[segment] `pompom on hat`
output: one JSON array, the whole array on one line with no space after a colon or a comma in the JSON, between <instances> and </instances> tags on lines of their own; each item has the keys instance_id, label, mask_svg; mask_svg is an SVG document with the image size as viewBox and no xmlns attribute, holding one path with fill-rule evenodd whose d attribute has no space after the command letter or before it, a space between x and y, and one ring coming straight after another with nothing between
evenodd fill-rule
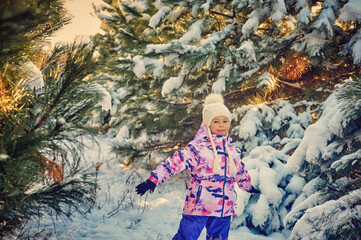
<instances>
[{"instance_id":1,"label":"pompom on hat","mask_svg":"<svg viewBox=\"0 0 361 240\"><path fill-rule=\"evenodd\" d=\"M232 115L228 108L224 104L224 100L221 94L211 94L206 97L204 106L202 114L203 120L203 124L206 126L215 157L213 167L213 173L222 175L222 171L220 165L221 160L218 155L215 146L210 128L211 123L213 118L219 116L226 116L231 123ZM237 170L230 150L228 145L226 142L225 147L229 157L228 168L231 175L236 174Z\"/></svg>"}]
</instances>

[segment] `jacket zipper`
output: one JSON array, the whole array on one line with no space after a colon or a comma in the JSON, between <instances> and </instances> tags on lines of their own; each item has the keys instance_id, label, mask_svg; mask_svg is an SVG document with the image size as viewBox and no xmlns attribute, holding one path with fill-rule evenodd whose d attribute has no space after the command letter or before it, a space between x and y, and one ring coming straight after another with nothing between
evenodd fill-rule
<instances>
[{"instance_id":1,"label":"jacket zipper","mask_svg":"<svg viewBox=\"0 0 361 240\"><path fill-rule=\"evenodd\" d=\"M200 199L200 197L202 190L202 186L200 185L198 190L197 193L195 205L196 203L197 205Z\"/></svg>"},{"instance_id":2,"label":"jacket zipper","mask_svg":"<svg viewBox=\"0 0 361 240\"><path fill-rule=\"evenodd\" d=\"M222 201L222 206L221 217L223 217L224 207L225 192L225 188L227 173L227 157L225 153L225 145L223 141L223 148L225 160L225 164L224 179L223 186Z\"/></svg>"}]
</instances>

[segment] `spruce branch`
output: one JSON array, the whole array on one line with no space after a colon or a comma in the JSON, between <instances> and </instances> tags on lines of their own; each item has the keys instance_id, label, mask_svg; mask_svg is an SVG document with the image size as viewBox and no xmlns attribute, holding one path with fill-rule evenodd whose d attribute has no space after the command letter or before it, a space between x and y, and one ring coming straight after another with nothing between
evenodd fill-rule
<instances>
[{"instance_id":1,"label":"spruce branch","mask_svg":"<svg viewBox=\"0 0 361 240\"><path fill-rule=\"evenodd\" d=\"M339 89L337 97L339 101L341 101L342 105L342 109L345 113L348 118L352 118L356 119L361 117L361 110L359 105L361 104L361 82L360 78L356 78L355 80L351 81L345 83L341 89Z\"/></svg>"}]
</instances>

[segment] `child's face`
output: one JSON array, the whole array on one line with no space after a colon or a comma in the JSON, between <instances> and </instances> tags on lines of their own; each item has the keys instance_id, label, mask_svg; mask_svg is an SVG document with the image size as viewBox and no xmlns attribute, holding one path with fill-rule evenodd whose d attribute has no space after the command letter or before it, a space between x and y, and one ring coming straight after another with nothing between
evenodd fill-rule
<instances>
[{"instance_id":1,"label":"child's face","mask_svg":"<svg viewBox=\"0 0 361 240\"><path fill-rule=\"evenodd\" d=\"M212 134L221 135L228 135L230 128L231 125L229 119L225 116L216 116L218 117L214 117L211 122L209 127Z\"/></svg>"}]
</instances>

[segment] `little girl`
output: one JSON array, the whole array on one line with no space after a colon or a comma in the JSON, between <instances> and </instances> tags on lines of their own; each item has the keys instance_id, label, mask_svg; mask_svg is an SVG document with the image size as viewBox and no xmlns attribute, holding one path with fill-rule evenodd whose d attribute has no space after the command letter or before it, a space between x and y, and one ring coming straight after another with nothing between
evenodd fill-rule
<instances>
[{"instance_id":1,"label":"little girl","mask_svg":"<svg viewBox=\"0 0 361 240\"><path fill-rule=\"evenodd\" d=\"M194 139L182 150L177 152L171 157L165 160L152 172L147 180L136 187L137 194L143 195L148 190L153 192L157 184L162 183L172 176L186 169L188 170L191 176L190 183L183 210L183 214L177 234L173 238L173 240L197 240L204 227L206 227L207 233L207 239L220 239L224 240L228 239L230 227L231 216L235 215L234 207L237 196L233 186L236 182L241 189L250 192L260 192L251 185L250 177L241 160L241 151L231 144L231 140L228 134L231 126L231 113L224 104L223 97L219 94L211 94L205 100L205 104L202 115L203 122Z\"/></svg>"}]
</instances>

